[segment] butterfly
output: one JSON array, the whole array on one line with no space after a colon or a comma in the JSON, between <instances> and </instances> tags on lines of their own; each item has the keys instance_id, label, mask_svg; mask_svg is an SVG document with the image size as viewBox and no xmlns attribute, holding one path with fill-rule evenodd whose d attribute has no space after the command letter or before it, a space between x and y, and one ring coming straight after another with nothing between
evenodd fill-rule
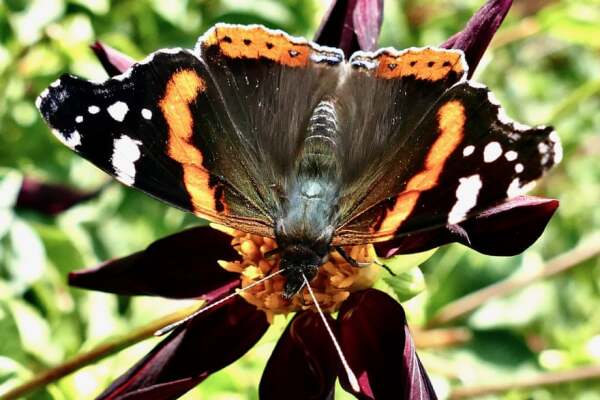
<instances>
[{"instance_id":1,"label":"butterfly","mask_svg":"<svg viewBox=\"0 0 600 400\"><path fill-rule=\"evenodd\" d=\"M442 226L455 227L471 215L525 191L552 166L561 160L561 146L552 127L530 127L511 121L486 86L467 80L467 65L462 51L431 48L381 49L375 52L356 52L346 61L342 51L257 25L217 24L202 36L193 50L176 48L157 51L122 74L99 83L64 74L38 97L37 106L58 140L127 186L132 186L174 206L221 225L276 240L286 281L284 297L294 296L313 277L334 248L347 258L342 246L380 242Z\"/></svg>"}]
</instances>

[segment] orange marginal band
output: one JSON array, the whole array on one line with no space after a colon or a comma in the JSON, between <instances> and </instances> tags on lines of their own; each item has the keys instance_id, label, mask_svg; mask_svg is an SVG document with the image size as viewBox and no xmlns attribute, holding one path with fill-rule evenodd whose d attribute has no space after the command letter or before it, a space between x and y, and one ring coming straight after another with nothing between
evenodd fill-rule
<instances>
[{"instance_id":1,"label":"orange marginal band","mask_svg":"<svg viewBox=\"0 0 600 400\"><path fill-rule=\"evenodd\" d=\"M380 226L375 232L395 232L412 212L419 198L421 192L431 189L438 183L438 179L448 158L462 141L464 134L464 128L466 119L464 105L458 100L453 100L444 104L438 111L437 116L439 128L439 135L427 154L424 169L410 179L404 191L397 197L392 209L388 210Z\"/></svg>"},{"instance_id":2,"label":"orange marginal band","mask_svg":"<svg viewBox=\"0 0 600 400\"><path fill-rule=\"evenodd\" d=\"M376 72L376 76L381 78L390 79L412 76L422 80L437 81L445 78L453 70L457 75L461 75L465 71L461 62L461 55L456 52L437 50L427 48L418 51L410 50L397 57L385 52L378 56L378 67Z\"/></svg>"},{"instance_id":3,"label":"orange marginal band","mask_svg":"<svg viewBox=\"0 0 600 400\"><path fill-rule=\"evenodd\" d=\"M222 199L216 199L215 193L216 189L209 184L210 174L202 167L203 157L201 152L192 142L194 120L189 106L206 87L204 80L193 70L180 70L172 76L167 85L164 97L160 100L159 106L169 127L167 149L167 154L174 160L182 164L184 183L192 202L195 211L203 216L214 214L216 210L223 207ZM216 207L219 200L220 206Z\"/></svg>"},{"instance_id":4,"label":"orange marginal band","mask_svg":"<svg viewBox=\"0 0 600 400\"><path fill-rule=\"evenodd\" d=\"M260 27L224 26L219 26L212 31L208 38L204 41L205 46L218 45L222 53L228 57L233 58L238 58L257 59L262 57L290 67L303 67L307 65L309 61L310 53L312 50L308 43L300 41L294 43L286 34L275 32L270 32Z\"/></svg>"}]
</instances>

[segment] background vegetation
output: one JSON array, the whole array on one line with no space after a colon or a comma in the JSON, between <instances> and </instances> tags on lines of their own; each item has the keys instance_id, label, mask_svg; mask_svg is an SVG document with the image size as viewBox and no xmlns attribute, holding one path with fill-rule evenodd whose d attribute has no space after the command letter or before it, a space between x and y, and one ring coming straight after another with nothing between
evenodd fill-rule
<instances>
[{"instance_id":1,"label":"background vegetation","mask_svg":"<svg viewBox=\"0 0 600 400\"><path fill-rule=\"evenodd\" d=\"M90 78L102 79L106 76L87 45L98 39L138 59L158 48L170 46L192 47L197 37L215 22L260 23L311 38L326 6L317 0L173 0L0 0L0 392L109 339L188 304L161 299L127 298L72 289L66 285L67 272L142 249L154 240L200 222L115 182L97 198L54 217L13 209L22 176L63 183L89 191L106 182L108 177L58 143L51 135L34 108L34 98L61 73L67 71ZM566 148L564 160L535 190L536 194L560 199L561 205L542 238L521 256L510 258L487 257L455 244L439 250L423 267L428 288L405 305L425 365L441 397L470 393L458 388L494 383L538 382L540 375L555 385L499 391L488 398L525 399L600 399L600 380L573 381L565 371L595 375L600 368L581 368L600 364L600 259L593 256L600 239L600 0L517 0L474 77L492 88L511 116L520 122L554 124ZM462 27L484 0L387 0L381 45L403 47L440 43ZM190 392L185 398L255 399L261 371L283 325L283 320L247 356ZM152 338L59 381L30 396L34 399L79 399L92 397L157 343ZM509 284L500 287L499 295L464 300L464 296L508 278ZM566 256L549 265L566 271L546 278L547 261L566 252ZM530 277L519 290L505 291L524 277ZM416 328L436 325L437 331L420 333ZM458 307L456 317L448 313Z\"/></svg>"}]
</instances>

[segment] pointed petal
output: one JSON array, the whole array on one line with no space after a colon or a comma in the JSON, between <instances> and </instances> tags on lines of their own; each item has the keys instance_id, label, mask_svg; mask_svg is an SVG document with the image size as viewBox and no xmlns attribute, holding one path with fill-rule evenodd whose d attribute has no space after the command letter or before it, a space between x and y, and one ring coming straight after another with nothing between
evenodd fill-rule
<instances>
[{"instance_id":1,"label":"pointed petal","mask_svg":"<svg viewBox=\"0 0 600 400\"><path fill-rule=\"evenodd\" d=\"M353 14L353 20L354 28L358 41L361 50L368 51L373 51L377 49L377 44L383 20L383 0L358 0L356 7Z\"/></svg>"},{"instance_id":2,"label":"pointed petal","mask_svg":"<svg viewBox=\"0 0 600 400\"><path fill-rule=\"evenodd\" d=\"M471 77L488 46L512 5L512 0L488 0L473 16L462 31L454 35L439 47L451 49L461 49L465 54L469 70L469 77Z\"/></svg>"},{"instance_id":3,"label":"pointed petal","mask_svg":"<svg viewBox=\"0 0 600 400\"><path fill-rule=\"evenodd\" d=\"M109 46L98 41L93 44L90 47L97 57L110 77L123 73L136 62L130 57Z\"/></svg>"},{"instance_id":4,"label":"pointed petal","mask_svg":"<svg viewBox=\"0 0 600 400\"><path fill-rule=\"evenodd\" d=\"M540 237L559 204L558 200L529 196L518 196L499 205L490 208L473 216L457 225L440 227L406 236L386 242L376 244L375 247L378 254L383 257L390 257L394 255L414 253L423 251L453 242L458 242L484 254L498 256L511 256L519 254L529 247Z\"/></svg>"},{"instance_id":5,"label":"pointed petal","mask_svg":"<svg viewBox=\"0 0 600 400\"><path fill-rule=\"evenodd\" d=\"M40 213L52 216L64 211L80 203L91 199L95 197L100 193L102 189L89 192L85 192L79 191L61 184L47 183L24 177L15 207L19 209L36 211Z\"/></svg>"},{"instance_id":6,"label":"pointed petal","mask_svg":"<svg viewBox=\"0 0 600 400\"><path fill-rule=\"evenodd\" d=\"M112 384L105 392L100 395L98 399L130 399L134 398L145 399L175 399L202 381L211 374L230 364L246 353L262 336L269 326L264 313L248 303L240 297L236 297L222 307L214 309L195 318L182 328L176 330L158 345L145 357Z\"/></svg>"},{"instance_id":7,"label":"pointed petal","mask_svg":"<svg viewBox=\"0 0 600 400\"><path fill-rule=\"evenodd\" d=\"M239 257L230 244L231 238L227 235L208 227L196 227L159 240L153 243L145 250L131 255L106 262L95 268L74 272L69 275L69 284L82 288L126 295L151 295L176 298L190 298L202 296L211 300L239 285L239 275L226 271L217 265L217 260L233 260Z\"/></svg>"},{"instance_id":8,"label":"pointed petal","mask_svg":"<svg viewBox=\"0 0 600 400\"><path fill-rule=\"evenodd\" d=\"M319 315L311 311L306 311L297 314L292 320L279 340L266 366L260 383L259 392L261 400L275 399L304 400L311 400L333 399L335 379L337 375L338 359L333 345L329 339ZM334 326L334 322L330 315L326 315L331 326Z\"/></svg>"},{"instance_id":9,"label":"pointed petal","mask_svg":"<svg viewBox=\"0 0 600 400\"><path fill-rule=\"evenodd\" d=\"M381 27L383 16L383 0L334 0L324 17L314 39L318 44L341 48L347 57L356 51L361 50L370 51L375 50Z\"/></svg>"},{"instance_id":10,"label":"pointed petal","mask_svg":"<svg viewBox=\"0 0 600 400\"><path fill-rule=\"evenodd\" d=\"M422 368L414 349L414 345L407 327L404 312L400 304L385 293L372 289L354 293L343 304L339 312L338 321L340 343L351 368L358 377L361 393L354 393L359 399L378 399L399 398L409 400L421 400L437 399L425 370ZM351 387L345 376L341 374L340 379L343 388L352 393Z\"/></svg>"}]
</instances>

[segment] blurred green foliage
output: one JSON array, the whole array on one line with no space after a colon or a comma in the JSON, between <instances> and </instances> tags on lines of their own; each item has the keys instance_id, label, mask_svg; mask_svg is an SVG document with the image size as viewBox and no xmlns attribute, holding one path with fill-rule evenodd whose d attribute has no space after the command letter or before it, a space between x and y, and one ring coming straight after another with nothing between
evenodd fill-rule
<instances>
[{"instance_id":1,"label":"blurred green foliage","mask_svg":"<svg viewBox=\"0 0 600 400\"><path fill-rule=\"evenodd\" d=\"M121 334L187 304L160 299L140 298L130 299L72 289L66 285L67 272L139 250L158 238L200 222L143 195L115 184L96 199L53 218L12 210L23 174L84 189L94 189L109 178L53 139L34 107L34 98L61 73L68 72L99 80L106 76L87 45L98 39L138 59L162 46L193 46L197 37L215 22L259 23L311 38L326 6L317 0L119 0L1 0L0 5L0 249L0 392L117 334ZM555 125L565 148L564 161L535 189L536 194L560 199L562 205L541 239L521 256L510 258L486 257L455 244L438 251L424 266L427 290L405 304L412 326L424 325L441 307L473 291L507 277L534 271L546 260L588 240L600 241L600 0L520 0L514 6L474 77L492 88L511 116L524 123ZM563 274L534 284L511 295L488 302L471 315L454 323L472 331L473 339L466 344L445 349L420 349L420 354L441 397L453 387L511 380L530 373L567 369L600 362L600 261L596 257ZM484 0L387 0L381 44L399 48L440 43L461 28ZM190 392L185 398L236 399L256 398L260 373L285 321L280 321L248 355ZM31 399L79 399L92 397L157 343L150 339L61 380L34 394ZM521 399L600 399L600 385L589 381L503 394L492 398Z\"/></svg>"}]
</instances>

